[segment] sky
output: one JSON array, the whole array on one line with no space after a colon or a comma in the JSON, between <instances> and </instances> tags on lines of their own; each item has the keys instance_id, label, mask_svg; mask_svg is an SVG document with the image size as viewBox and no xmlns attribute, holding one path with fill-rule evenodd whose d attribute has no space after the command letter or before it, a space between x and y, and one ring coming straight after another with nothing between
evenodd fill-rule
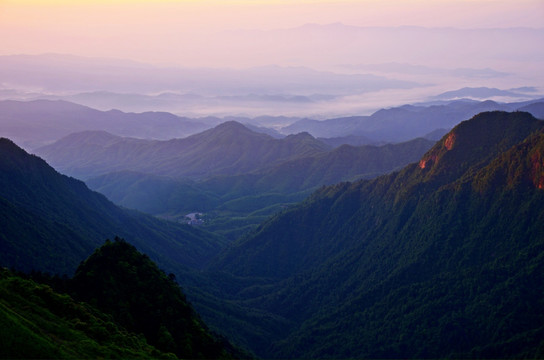
<instances>
[{"instance_id":1,"label":"sky","mask_svg":"<svg viewBox=\"0 0 544 360\"><path fill-rule=\"evenodd\" d=\"M213 55L213 48L222 44L225 35L232 31L249 30L271 30L295 28L307 24L324 24L341 23L346 25L368 27L408 26L471 28L544 27L544 1L540 0L376 0L351 1L347 0L187 0L183 1L165 0L97 0L89 1L67 0L0 0L0 55L19 54L64 53L86 56L126 58L151 63L174 64L181 66L198 66L203 60L205 65L230 66L234 64L208 61ZM189 52L200 56L183 56L182 48Z\"/></svg>"}]
</instances>

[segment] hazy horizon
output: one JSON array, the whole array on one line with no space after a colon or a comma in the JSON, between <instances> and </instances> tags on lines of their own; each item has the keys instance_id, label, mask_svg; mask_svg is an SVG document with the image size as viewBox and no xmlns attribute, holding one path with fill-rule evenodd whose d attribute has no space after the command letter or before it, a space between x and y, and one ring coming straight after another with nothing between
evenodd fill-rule
<instances>
[{"instance_id":1,"label":"hazy horizon","mask_svg":"<svg viewBox=\"0 0 544 360\"><path fill-rule=\"evenodd\" d=\"M324 25L341 23L352 27L387 27L416 26L430 28L480 29L489 28L544 28L544 2L536 0L509 1L491 0L443 0L439 1L421 0L387 1L367 0L360 1L340 0L297 0L293 1L273 0L235 1L201 0L172 1L126 0L98 1L28 0L12 1L8 0L0 3L0 27L6 36L2 37L0 55L16 54L65 53L83 56L114 57L164 65L211 67L240 67L269 65L265 63L245 63L239 59L234 63L227 63L225 59L205 59L221 45L232 46L236 44L221 42L237 32L274 31L294 29L311 24Z\"/></svg>"},{"instance_id":2,"label":"hazy horizon","mask_svg":"<svg viewBox=\"0 0 544 360\"><path fill-rule=\"evenodd\" d=\"M492 98L507 101L533 98L544 91L544 2L532 0L516 1L483 0L443 1L416 0L400 1L269 0L247 1L180 1L116 0L112 1L8 0L0 3L0 30L5 35L0 40L0 57L27 54L68 54L78 57L77 77L65 61L46 60L39 70L13 65L0 74L1 98L33 98L35 92L40 96L58 96L102 109L116 108L129 111L162 110L190 116L219 115L276 115L328 117L371 113L379 108L430 100L441 93L466 87L489 87L506 91L527 86L533 90L528 93ZM126 94L152 95L171 93L185 96L185 103L178 106L150 101L145 109L142 102L127 101ZM126 101L88 101L79 93L110 92L123 94ZM200 98L190 103L187 99L193 94ZM110 73L117 65L122 75ZM105 62L108 68L99 72ZM176 79L176 84L164 80Z\"/></svg>"}]
</instances>

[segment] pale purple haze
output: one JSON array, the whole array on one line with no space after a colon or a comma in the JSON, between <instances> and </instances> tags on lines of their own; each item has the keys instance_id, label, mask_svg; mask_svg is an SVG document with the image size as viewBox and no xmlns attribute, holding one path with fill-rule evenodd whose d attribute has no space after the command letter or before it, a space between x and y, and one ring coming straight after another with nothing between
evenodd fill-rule
<instances>
[{"instance_id":1,"label":"pale purple haze","mask_svg":"<svg viewBox=\"0 0 544 360\"><path fill-rule=\"evenodd\" d=\"M78 76L66 75L66 62L48 59L40 71L25 71L17 77L12 70L0 71L0 98L31 98L39 95L58 96L72 100L81 92L106 91L123 94L134 93L153 96L161 93L194 94L205 98L178 106L151 103L149 110L165 110L187 115L243 115L254 116L266 114L324 117L368 113L382 107L427 100L440 93L465 87L486 87L507 90L528 86L516 99L531 98L544 93L544 2L540 0L499 1L495 0L319 1L304 0L286 1L144 1L71 1L5 0L0 2L0 62L10 69L19 58L4 58L8 55L68 54L101 60L79 59L83 64L94 63L91 73L94 80L77 82ZM136 103L128 101L111 104L100 101L80 100L81 103L105 109L115 107L123 110L144 111ZM364 85L354 86L353 81L344 83L344 75L359 75ZM155 86L140 86L129 81L137 77L144 83L155 82ZM115 67L124 69L117 79L112 72ZM47 67L51 77L46 81L43 76L43 67ZM112 59L125 59L143 64L136 64ZM51 84L50 78L58 79L59 84ZM513 100L497 96L495 100ZM174 86L167 79L177 79ZM152 74L146 79L142 72ZM224 79L218 86L217 77Z\"/></svg>"}]
</instances>

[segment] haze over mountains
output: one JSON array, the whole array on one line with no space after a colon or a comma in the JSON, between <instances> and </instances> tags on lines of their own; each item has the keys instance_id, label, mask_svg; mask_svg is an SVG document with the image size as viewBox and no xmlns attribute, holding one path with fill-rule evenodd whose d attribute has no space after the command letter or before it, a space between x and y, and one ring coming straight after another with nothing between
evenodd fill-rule
<instances>
[{"instance_id":1,"label":"haze over mountains","mask_svg":"<svg viewBox=\"0 0 544 360\"><path fill-rule=\"evenodd\" d=\"M177 132L192 131L227 119L214 118L194 119L181 118L168 113L125 113L118 111L100 111L67 102L42 100L27 102L8 101L0 102L0 106L6 110L0 118L10 134L23 143L37 145L76 130L54 143L34 150L62 173L81 179L119 205L183 222L186 214L197 212L206 218L204 223L207 229L218 232L232 240L259 224L268 216L304 198L319 186L377 176L394 170L416 160L450 128L463 119L485 110L533 110L538 116L541 100L517 103L498 103L491 101L461 101L403 106L379 111L371 115L321 121L302 119L266 117L239 120L270 125L279 122L292 123L276 130L247 125L258 132L253 131L239 123L231 120L199 133L178 139L169 138ZM121 137L102 131L76 132L83 128L105 129L116 134L133 134L140 138ZM318 135L338 137L316 139L304 131ZM169 140L145 140L150 137ZM279 131L295 135L281 135ZM360 144L377 144L368 147ZM385 146L389 142L399 143Z\"/></svg>"},{"instance_id":2,"label":"haze over mountains","mask_svg":"<svg viewBox=\"0 0 544 360\"><path fill-rule=\"evenodd\" d=\"M422 86L418 83L368 74L346 74L315 70L304 67L286 67L271 65L241 69L166 68L130 62L52 54L36 56L22 55L0 57L0 76L6 81L0 99L59 99L71 101L103 110L117 109L139 112L153 110L168 111L196 116L200 114L237 115L287 115L294 111L300 116L302 110L328 103L349 95L380 91L386 89L409 89ZM281 105L281 112L273 110ZM28 72L36 75L27 77Z\"/></svg>"},{"instance_id":3,"label":"haze over mountains","mask_svg":"<svg viewBox=\"0 0 544 360\"><path fill-rule=\"evenodd\" d=\"M46 158L64 173L84 179L114 171L127 170L166 176L177 177L200 178L212 175L232 175L246 172L287 160L295 156L306 156L327 150L328 146L309 136L300 139L301 135L293 135L280 139L274 139L268 135L253 132L237 122L231 121L219 125L212 129L185 138L162 141L150 141L128 138L120 138L104 133L88 132L72 134L52 144L35 150Z\"/></svg>"},{"instance_id":4,"label":"haze over mountains","mask_svg":"<svg viewBox=\"0 0 544 360\"><path fill-rule=\"evenodd\" d=\"M166 111L190 117L217 116L232 116L253 117L264 115L310 116L318 119L362 114L366 115L381 108L433 98L440 93L440 99L457 99L461 93L450 92L466 87L467 81L491 89L485 98L505 102L535 99L541 91L537 61L541 55L531 42L543 36L542 29L489 29L469 30L409 28L358 28L337 24L329 26L311 25L297 29L266 32L261 34L274 44L283 43L295 57L294 47L305 53L295 64L270 54L266 61L258 60L253 65L229 67L171 67L124 60L56 54L0 56L0 99L23 100L44 99L69 101L103 110L117 109L129 112ZM498 69L489 68L483 56L501 57L500 52L505 45L536 61L530 63L522 57L501 59ZM390 63L407 44L413 47L408 51L418 56L413 59L404 58L408 63ZM458 59L452 64L434 63L428 49L441 54L450 54L449 60ZM347 54L345 47L335 52L334 35L353 41ZM383 49L374 53L371 49L382 45L382 37L392 54L383 54ZM482 99L481 95L464 91L463 97ZM534 83L519 82L520 71ZM253 38L256 34L243 32L238 35L242 38ZM465 37L471 35L471 47L465 46ZM495 44L498 37L503 39L499 48ZM329 56L323 56L322 48L327 48ZM347 64L344 59L350 59L355 63ZM316 63L311 59L319 59L322 63ZM268 53L272 47L262 52ZM309 48L299 44L308 44Z\"/></svg>"},{"instance_id":5,"label":"haze over mountains","mask_svg":"<svg viewBox=\"0 0 544 360\"><path fill-rule=\"evenodd\" d=\"M449 129L461 121L482 111L499 110L511 111L520 110L532 112L537 117L544 116L541 105L544 101L541 97L530 101L507 103L471 100L439 101L382 109L368 116L355 116L322 120L280 116L262 116L254 118L240 117L211 117L187 118L164 112L125 113L118 110L102 111L64 101L37 100L33 101L0 101L0 128L5 136L9 137L28 150L32 150L51 143L72 133L90 130L106 131L114 135L150 139L168 140L174 138L181 138L197 133L226 121L234 121L241 122L255 131L266 133L278 138L290 134L306 132L334 146L345 144L358 145L405 141L424 136L438 129Z\"/></svg>"},{"instance_id":6,"label":"haze over mountains","mask_svg":"<svg viewBox=\"0 0 544 360\"><path fill-rule=\"evenodd\" d=\"M404 143L379 146L341 146L335 149L305 132L277 139L266 134L253 132L239 123L230 120L211 129L185 138L162 141L118 137L104 132L83 132L70 135L52 144L35 150L61 172L87 181L88 185L101 192L120 205L157 215L183 219L185 215L192 212L219 213L230 218L245 216L242 229L257 224L270 214L293 202L302 200L311 191L320 186L353 179L374 177L401 167L416 160L433 145L433 141L418 138Z\"/></svg>"}]
</instances>

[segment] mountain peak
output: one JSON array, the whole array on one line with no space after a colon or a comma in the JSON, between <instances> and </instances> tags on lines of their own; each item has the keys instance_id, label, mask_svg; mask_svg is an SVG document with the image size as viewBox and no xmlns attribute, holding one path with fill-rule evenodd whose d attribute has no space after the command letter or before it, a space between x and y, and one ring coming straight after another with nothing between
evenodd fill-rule
<instances>
[{"instance_id":1,"label":"mountain peak","mask_svg":"<svg viewBox=\"0 0 544 360\"><path fill-rule=\"evenodd\" d=\"M288 135L285 139L288 140L296 140L298 141L307 139L310 140L317 140L312 135L307 132L300 132L300 133Z\"/></svg>"},{"instance_id":2,"label":"mountain peak","mask_svg":"<svg viewBox=\"0 0 544 360\"><path fill-rule=\"evenodd\" d=\"M17 149L22 150L11 140L7 138L1 137L0 138L0 147L3 151L12 149L15 150Z\"/></svg>"},{"instance_id":3,"label":"mountain peak","mask_svg":"<svg viewBox=\"0 0 544 360\"><path fill-rule=\"evenodd\" d=\"M224 139L225 137L238 136L268 136L264 134L255 132L245 126L239 122L233 120L229 120L220 124L213 128L192 136L198 138L202 136L208 137L212 134L212 138L217 137Z\"/></svg>"},{"instance_id":4,"label":"mountain peak","mask_svg":"<svg viewBox=\"0 0 544 360\"><path fill-rule=\"evenodd\" d=\"M271 136L253 131L239 122L232 120L228 120L210 129L204 131L200 133L189 136L187 139L198 140L203 141L217 145L221 143L227 142L240 141L247 138L256 139L264 138L269 139L273 139ZM181 141L185 141L183 138Z\"/></svg>"},{"instance_id":5,"label":"mountain peak","mask_svg":"<svg viewBox=\"0 0 544 360\"><path fill-rule=\"evenodd\" d=\"M175 353L179 358L229 358L226 350L208 331L173 278L168 276L146 255L141 253L132 245L117 237L114 242L108 241L98 249L78 267L72 283L77 298L94 304L104 312L110 314L123 326L134 333L143 334L149 343L162 351ZM168 341L164 341L166 332Z\"/></svg>"},{"instance_id":6,"label":"mountain peak","mask_svg":"<svg viewBox=\"0 0 544 360\"><path fill-rule=\"evenodd\" d=\"M531 134L544 126L544 122L536 119L531 114L524 112L515 112L511 113L499 111L481 113L468 120L461 123L454 128L439 141L423 156L418 165L427 180L443 177L448 180L459 176L473 166L484 166L499 153L507 150Z\"/></svg>"},{"instance_id":7,"label":"mountain peak","mask_svg":"<svg viewBox=\"0 0 544 360\"><path fill-rule=\"evenodd\" d=\"M241 130L252 131L239 122L233 120L229 120L229 121L224 122L216 126L214 129L219 130L227 130L225 129L232 130Z\"/></svg>"}]
</instances>

